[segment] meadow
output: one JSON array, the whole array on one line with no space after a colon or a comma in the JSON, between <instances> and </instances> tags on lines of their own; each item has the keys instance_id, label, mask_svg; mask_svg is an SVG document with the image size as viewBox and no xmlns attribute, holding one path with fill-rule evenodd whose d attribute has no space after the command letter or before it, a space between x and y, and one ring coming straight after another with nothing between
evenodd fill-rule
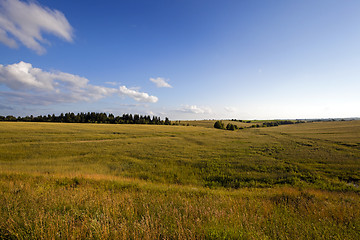
<instances>
[{"instance_id":1,"label":"meadow","mask_svg":"<svg viewBox=\"0 0 360 240\"><path fill-rule=\"evenodd\" d=\"M222 130L211 128L209 121L190 123L186 126L87 124L0 122L0 239L360 239L360 121L305 123L263 128L249 128L233 131Z\"/></svg>"}]
</instances>

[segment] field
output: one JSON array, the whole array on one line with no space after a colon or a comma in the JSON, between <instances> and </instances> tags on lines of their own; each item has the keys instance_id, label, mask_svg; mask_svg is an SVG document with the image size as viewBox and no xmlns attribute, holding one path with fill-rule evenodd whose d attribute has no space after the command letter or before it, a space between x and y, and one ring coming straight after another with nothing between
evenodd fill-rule
<instances>
[{"instance_id":1,"label":"field","mask_svg":"<svg viewBox=\"0 0 360 240\"><path fill-rule=\"evenodd\" d=\"M194 121L180 121L180 124L185 124L185 125L202 127L209 128L213 128L216 121L217 120L198 120ZM255 123L247 123L235 121L226 120L222 120L225 126L229 123L231 123L236 125L239 127L249 127Z\"/></svg>"},{"instance_id":2,"label":"field","mask_svg":"<svg viewBox=\"0 0 360 240\"><path fill-rule=\"evenodd\" d=\"M0 239L360 239L360 121L306 123L264 128L250 128L234 131L228 131L211 128L209 122L204 121L184 126L86 124L0 122Z\"/></svg>"}]
</instances>

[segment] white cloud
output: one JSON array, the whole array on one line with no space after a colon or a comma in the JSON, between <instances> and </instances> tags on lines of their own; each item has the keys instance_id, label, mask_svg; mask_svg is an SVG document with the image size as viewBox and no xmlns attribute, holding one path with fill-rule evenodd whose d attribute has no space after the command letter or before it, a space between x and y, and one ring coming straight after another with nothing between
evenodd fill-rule
<instances>
[{"instance_id":1,"label":"white cloud","mask_svg":"<svg viewBox=\"0 0 360 240\"><path fill-rule=\"evenodd\" d=\"M228 112L232 113L237 111L237 109L233 107L225 107L225 110Z\"/></svg>"},{"instance_id":2,"label":"white cloud","mask_svg":"<svg viewBox=\"0 0 360 240\"><path fill-rule=\"evenodd\" d=\"M150 78L150 81L156 84L157 87L161 88L163 87L168 88L172 88L172 86L166 81L169 81L163 78L157 77L159 78L154 79L156 78Z\"/></svg>"},{"instance_id":3,"label":"white cloud","mask_svg":"<svg viewBox=\"0 0 360 240\"><path fill-rule=\"evenodd\" d=\"M125 86L120 86L119 90L119 94L122 95L124 95L132 98L136 100L137 101L146 102L150 102L154 103L158 101L158 98L154 96L150 96L149 94L142 92L141 92L134 90L129 89Z\"/></svg>"},{"instance_id":4,"label":"white cloud","mask_svg":"<svg viewBox=\"0 0 360 240\"><path fill-rule=\"evenodd\" d=\"M0 64L0 82L14 91L0 92L0 96L2 96L9 101L18 103L37 104L45 105L47 104L67 102L90 101L98 100L107 96L115 94L125 97L129 97L140 102L149 102L153 103L158 101L158 98L143 92L129 89L123 85L119 88L111 88L89 84L89 80L83 77L63 72L47 72L37 68L33 68L30 63L20 62L15 64L4 66Z\"/></svg>"},{"instance_id":5,"label":"white cloud","mask_svg":"<svg viewBox=\"0 0 360 240\"><path fill-rule=\"evenodd\" d=\"M4 31L4 30L0 28L0 42L2 42L6 45L11 48L16 48L17 46L17 44L15 40L8 37L6 31ZM0 16L0 22L1 20L1 14Z\"/></svg>"},{"instance_id":6,"label":"white cloud","mask_svg":"<svg viewBox=\"0 0 360 240\"><path fill-rule=\"evenodd\" d=\"M41 36L44 33L52 34L70 42L73 40L73 30L63 13L57 10L52 10L46 7L43 7L33 1L28 3L17 0L0 0L0 42L12 48L18 47L16 40L20 42L29 48L35 51L39 54L42 54L46 52L45 48L41 45L49 42Z\"/></svg>"},{"instance_id":7,"label":"white cloud","mask_svg":"<svg viewBox=\"0 0 360 240\"><path fill-rule=\"evenodd\" d=\"M199 107L195 105L187 105L183 106L180 110L182 112L187 113L204 114L208 113L212 113L212 110L208 107Z\"/></svg>"}]
</instances>

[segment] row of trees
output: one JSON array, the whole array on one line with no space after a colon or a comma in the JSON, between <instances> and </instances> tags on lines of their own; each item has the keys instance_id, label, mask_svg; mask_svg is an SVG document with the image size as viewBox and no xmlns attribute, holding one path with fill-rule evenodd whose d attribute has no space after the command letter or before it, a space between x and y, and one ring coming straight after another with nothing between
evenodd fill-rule
<instances>
[{"instance_id":1,"label":"row of trees","mask_svg":"<svg viewBox=\"0 0 360 240\"><path fill-rule=\"evenodd\" d=\"M271 127L283 125L297 124L301 123L305 123L305 121L301 121L299 120L295 121L287 120L275 120L277 121L267 122L263 122L261 126L260 124L253 125L249 128L253 128L266 127Z\"/></svg>"},{"instance_id":2,"label":"row of trees","mask_svg":"<svg viewBox=\"0 0 360 240\"><path fill-rule=\"evenodd\" d=\"M33 115L24 117L15 117L10 115L8 116L0 116L0 121L11 121L34 122L54 122L77 123L98 123L121 124L148 124L167 125L171 125L171 121L167 117L162 121L160 117L145 115L133 114L124 114L121 116L114 116L113 114L99 113L94 112L82 113L75 114L70 112L68 113L62 113L57 116L54 114L50 115L42 115L34 117Z\"/></svg>"},{"instance_id":3,"label":"row of trees","mask_svg":"<svg viewBox=\"0 0 360 240\"><path fill-rule=\"evenodd\" d=\"M214 128L230 130L233 130L247 128L252 128L267 127L271 127L275 126L293 124L304 123L304 121L296 120L298 121L284 120L277 120L275 121L267 122L263 122L262 125L258 124L255 124L248 127L243 127L237 128L239 127L235 124L228 123L225 128L224 122L220 121L216 121L214 125ZM245 121L241 120L231 119L231 121L237 121L245 123L250 123L250 121Z\"/></svg>"},{"instance_id":4,"label":"row of trees","mask_svg":"<svg viewBox=\"0 0 360 240\"><path fill-rule=\"evenodd\" d=\"M237 122L235 121L240 122L247 123L251 123L251 120L242 120L232 119L229 121L233 121Z\"/></svg>"},{"instance_id":5,"label":"row of trees","mask_svg":"<svg viewBox=\"0 0 360 240\"><path fill-rule=\"evenodd\" d=\"M299 121L295 122L290 120L276 120L278 121L268 122L264 122L263 125L265 127L269 127L283 125L287 125L291 124L300 123Z\"/></svg>"}]
</instances>

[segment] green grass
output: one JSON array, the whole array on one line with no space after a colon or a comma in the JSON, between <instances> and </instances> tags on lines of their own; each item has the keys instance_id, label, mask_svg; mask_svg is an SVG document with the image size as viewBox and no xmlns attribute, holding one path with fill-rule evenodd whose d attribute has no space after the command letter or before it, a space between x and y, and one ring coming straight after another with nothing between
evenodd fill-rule
<instances>
[{"instance_id":1,"label":"green grass","mask_svg":"<svg viewBox=\"0 0 360 240\"><path fill-rule=\"evenodd\" d=\"M360 121L295 124L277 127L226 131L208 127L178 126L33 123L0 122L0 233L0 238L29 239L69 238L92 239L118 238L123 239L333 239L360 239Z\"/></svg>"}]
</instances>

